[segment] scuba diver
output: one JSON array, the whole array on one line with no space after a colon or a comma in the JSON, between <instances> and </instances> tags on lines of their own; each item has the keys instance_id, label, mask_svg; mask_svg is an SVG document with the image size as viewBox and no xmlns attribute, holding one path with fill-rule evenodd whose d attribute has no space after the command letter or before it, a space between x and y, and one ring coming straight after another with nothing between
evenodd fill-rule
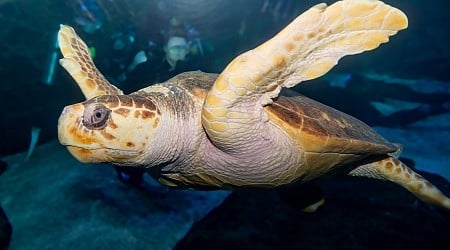
<instances>
[{"instance_id":1,"label":"scuba diver","mask_svg":"<svg viewBox=\"0 0 450 250\"><path fill-rule=\"evenodd\" d=\"M134 83L144 81L149 77L142 79L142 75L148 76L149 72L158 71L164 71L164 65L160 68L159 58L170 66L168 71L172 72L180 62L184 61L191 55L204 55L201 38L199 32L192 26L181 22L176 18L171 18L168 27L160 30L159 34L153 34L151 39L145 39L141 32L137 32L133 25L128 25L119 31L114 33L110 38L112 50L108 59L101 62L106 70L110 72L109 78L118 85L123 84L125 81ZM139 65L147 62L152 62L151 69L146 68L145 74ZM161 36L162 38L154 40L155 36ZM159 72L154 73L159 76Z\"/></svg>"},{"instance_id":2,"label":"scuba diver","mask_svg":"<svg viewBox=\"0 0 450 250\"><path fill-rule=\"evenodd\" d=\"M176 17L170 19L170 24L168 30L161 30L161 33L166 41L164 46L165 58L166 62L171 66L169 71L173 71L175 69L177 62L184 61L189 54L196 55L204 55L201 41L199 32L193 27L187 24L181 23Z\"/></svg>"},{"instance_id":3,"label":"scuba diver","mask_svg":"<svg viewBox=\"0 0 450 250\"><path fill-rule=\"evenodd\" d=\"M136 34L134 27L130 25L128 25L120 31L114 33L110 38L112 42L112 51L110 61L112 71L117 72L113 78L116 82L122 82L126 80L129 72L134 70L139 63L147 61L147 56L146 58L145 53L141 53L139 58L135 61L131 56L135 50Z\"/></svg>"}]
</instances>

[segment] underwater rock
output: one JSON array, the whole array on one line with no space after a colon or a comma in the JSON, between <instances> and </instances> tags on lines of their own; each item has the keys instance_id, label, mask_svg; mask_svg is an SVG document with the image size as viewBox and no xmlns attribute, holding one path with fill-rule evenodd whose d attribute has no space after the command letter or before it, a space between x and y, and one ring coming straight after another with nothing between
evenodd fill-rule
<instances>
[{"instance_id":1,"label":"underwater rock","mask_svg":"<svg viewBox=\"0 0 450 250\"><path fill-rule=\"evenodd\" d=\"M304 213L283 202L275 191L242 191L234 192L218 207L207 216L193 226L191 230L178 244L175 249L179 250L188 249L231 249L235 250L244 249L450 249L450 239L448 235L448 228L450 221L433 208L419 201L413 196L393 184L377 180L349 177L338 178L334 176L320 179L318 183L322 186L326 202L314 213ZM450 190L449 182L436 175L420 172L427 178L448 194Z\"/></svg>"},{"instance_id":2,"label":"underwater rock","mask_svg":"<svg viewBox=\"0 0 450 250\"><path fill-rule=\"evenodd\" d=\"M12 230L12 226L9 221L6 215L1 206L0 207L0 250L8 249L11 240Z\"/></svg>"},{"instance_id":3,"label":"underwater rock","mask_svg":"<svg viewBox=\"0 0 450 250\"><path fill-rule=\"evenodd\" d=\"M8 213L8 219L14 227L14 234L11 241L10 249L92 249L143 249L162 250L171 249L185 234L195 222L204 216L214 207L220 204L229 192L222 191L204 192L168 189L155 181L147 175L142 176L143 186L136 187L139 182L125 182L117 177L117 173L110 165L104 164L86 167L72 158L64 147L54 141L50 143L38 146L29 161L22 161L26 153L9 156L3 159L9 164L9 168L0 178L0 204Z\"/></svg>"}]
</instances>

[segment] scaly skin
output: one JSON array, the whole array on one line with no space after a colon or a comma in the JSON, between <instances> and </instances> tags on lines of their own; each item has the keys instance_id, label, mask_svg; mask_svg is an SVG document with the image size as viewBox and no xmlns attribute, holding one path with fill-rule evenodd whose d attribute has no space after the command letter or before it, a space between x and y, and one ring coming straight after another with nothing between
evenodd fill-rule
<instances>
[{"instance_id":1,"label":"scaly skin","mask_svg":"<svg viewBox=\"0 0 450 250\"><path fill-rule=\"evenodd\" d=\"M119 95L124 93L120 89L109 83L107 80L95 66L91 58L89 50L83 40L78 37L73 28L62 24L58 33L58 38L59 46L64 58L59 61L62 66L68 71L77 83L86 98L89 99L101 95Z\"/></svg>"}]
</instances>

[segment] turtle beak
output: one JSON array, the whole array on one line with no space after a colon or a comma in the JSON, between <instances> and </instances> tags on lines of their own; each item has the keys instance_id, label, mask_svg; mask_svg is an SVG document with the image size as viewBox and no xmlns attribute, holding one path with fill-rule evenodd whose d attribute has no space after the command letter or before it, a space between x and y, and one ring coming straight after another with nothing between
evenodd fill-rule
<instances>
[{"instance_id":1,"label":"turtle beak","mask_svg":"<svg viewBox=\"0 0 450 250\"><path fill-rule=\"evenodd\" d=\"M83 114L86 107L82 104L74 104L64 108L59 118L58 125L58 138L61 144L67 147L68 151L79 161L85 163L112 162L123 162L127 160L131 157L135 157L139 153L134 150L129 150L125 149L108 147L102 140L98 138L98 134L82 125Z\"/></svg>"},{"instance_id":2,"label":"turtle beak","mask_svg":"<svg viewBox=\"0 0 450 250\"><path fill-rule=\"evenodd\" d=\"M82 121L83 114L84 110L84 106L81 104L76 104L65 107L60 116L58 122L58 138L61 144L67 146L72 146L89 149L102 147L104 146L100 143L92 132L83 126Z\"/></svg>"},{"instance_id":3,"label":"turtle beak","mask_svg":"<svg viewBox=\"0 0 450 250\"><path fill-rule=\"evenodd\" d=\"M98 148L102 146L91 132L82 125L82 120L84 108L83 104L76 104L65 107L60 116L58 122L58 138L61 144L67 146L72 146L89 149L90 148Z\"/></svg>"},{"instance_id":4,"label":"turtle beak","mask_svg":"<svg viewBox=\"0 0 450 250\"><path fill-rule=\"evenodd\" d=\"M61 144L66 146L69 145L74 145L73 138L76 132L76 131L80 124L83 111L82 105L76 104L77 105L66 106L63 110L59 118L58 123L58 138Z\"/></svg>"},{"instance_id":5,"label":"turtle beak","mask_svg":"<svg viewBox=\"0 0 450 250\"><path fill-rule=\"evenodd\" d=\"M76 125L76 113L81 114L83 113L80 111L76 112L77 109L75 104L64 108L60 116L59 115L58 126L58 139L61 144L66 146L69 145L73 145L72 137L70 135L74 132Z\"/></svg>"},{"instance_id":6,"label":"turtle beak","mask_svg":"<svg viewBox=\"0 0 450 250\"><path fill-rule=\"evenodd\" d=\"M74 157L79 161L83 163L90 163L95 162L91 160L95 158L91 155L93 155L93 151L78 147L70 146L68 144L67 148L68 150L71 154Z\"/></svg>"},{"instance_id":7,"label":"turtle beak","mask_svg":"<svg viewBox=\"0 0 450 250\"><path fill-rule=\"evenodd\" d=\"M67 145L67 148L71 155L79 161L83 163L97 163L108 162L112 160L112 159L108 157L109 154L108 149L102 149L104 148L96 149L87 149L80 147Z\"/></svg>"},{"instance_id":8,"label":"turtle beak","mask_svg":"<svg viewBox=\"0 0 450 250\"><path fill-rule=\"evenodd\" d=\"M83 127L81 123L84 108L82 104L75 104L64 108L59 118L58 125L58 138L61 144L67 147L68 151L79 161L85 163L102 162L106 160L102 155L105 155L105 149L94 149L96 142L92 135L85 129Z\"/></svg>"},{"instance_id":9,"label":"turtle beak","mask_svg":"<svg viewBox=\"0 0 450 250\"><path fill-rule=\"evenodd\" d=\"M61 144L67 147L68 151L78 160L85 163L90 162L92 152L82 147L83 145L78 142L82 138L79 136L80 123L83 112L83 107L79 104L74 104L76 105L66 106L63 110L58 121L58 138Z\"/></svg>"}]
</instances>

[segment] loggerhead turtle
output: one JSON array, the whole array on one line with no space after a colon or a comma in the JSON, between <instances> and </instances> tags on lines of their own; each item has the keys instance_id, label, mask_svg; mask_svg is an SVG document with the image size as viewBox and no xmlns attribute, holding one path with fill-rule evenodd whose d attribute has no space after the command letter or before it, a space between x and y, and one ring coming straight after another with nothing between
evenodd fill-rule
<instances>
[{"instance_id":1,"label":"loggerhead turtle","mask_svg":"<svg viewBox=\"0 0 450 250\"><path fill-rule=\"evenodd\" d=\"M334 66L341 57L375 49L398 31L407 28L407 17L400 10L376 0L342 0L331 5L319 4L306 11L271 39L256 48L238 56L219 75L200 72L186 72L160 84L153 85L127 95L107 81L94 65L86 45L71 27L62 25L58 35L59 43L64 58L59 61L78 84L87 100L81 103L65 107L59 119L58 138L80 162L108 162L118 165L142 168L162 183L169 186L203 188L274 187L313 179L337 167L350 166L350 175L373 177L392 181L404 187L423 201L450 209L450 200L432 184L416 173L396 158L400 151L400 147L387 141L364 123L348 115L301 95L288 97L279 94L281 89L292 87L301 82L322 76Z\"/></svg>"}]
</instances>

